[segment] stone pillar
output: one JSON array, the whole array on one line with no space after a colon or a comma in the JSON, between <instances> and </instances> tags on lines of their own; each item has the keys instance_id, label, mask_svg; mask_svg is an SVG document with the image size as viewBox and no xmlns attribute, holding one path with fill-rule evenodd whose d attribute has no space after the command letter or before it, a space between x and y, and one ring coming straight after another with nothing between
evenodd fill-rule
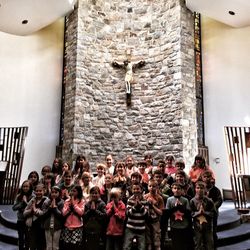
<instances>
[{"instance_id":1,"label":"stone pillar","mask_svg":"<svg viewBox=\"0 0 250 250\"><path fill-rule=\"evenodd\" d=\"M172 154L185 160L188 166L192 163L194 156L197 152L197 135L196 120L193 29L193 18L191 14L186 8L183 0L156 0L152 1L138 0L125 1L121 0L112 1L108 0L80 0L77 8L68 20L66 38L66 62L67 74L65 78L65 84L66 92L65 96L64 145L63 154L65 158L73 158L78 154L85 154L91 162L103 161L106 154L111 153L118 159L122 159L128 154L134 155L136 159L141 160L145 153L152 153L156 159L165 158L165 154ZM113 60L123 61L130 58L132 61L145 60L146 64L143 68L135 70L132 88L132 103L131 107L126 106L125 70L113 68L111 64Z\"/></svg>"}]
</instances>

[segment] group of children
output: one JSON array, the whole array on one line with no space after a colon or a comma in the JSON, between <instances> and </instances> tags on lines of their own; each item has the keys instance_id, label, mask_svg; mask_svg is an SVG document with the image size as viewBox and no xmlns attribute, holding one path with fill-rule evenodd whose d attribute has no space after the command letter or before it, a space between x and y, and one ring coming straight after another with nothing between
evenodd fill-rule
<instances>
[{"instance_id":1,"label":"group of children","mask_svg":"<svg viewBox=\"0 0 250 250\"><path fill-rule=\"evenodd\" d=\"M84 156L78 156L73 171L68 163L64 162L60 159L55 160L52 167L44 166L41 172L42 176L39 180L39 174L33 170L22 184L12 209L17 212L17 221L19 240L19 249L44 250L66 250L70 249L113 250L124 249L153 250L167 249L165 244L166 238L171 238L172 249L179 250L204 249L211 250L216 248L216 230L218 214L218 210L222 203L221 193L215 185L215 180L213 172L205 163L203 157L197 155L188 175L182 170L186 167L183 161L174 161L174 156L167 156L165 160L160 160L155 167L152 163L152 157L147 154L143 160L135 164L132 156L127 156L124 162L119 161L114 166L112 155L107 155L105 164L96 164L96 174L91 173L89 164ZM192 178L196 178L194 182Z\"/></svg>"}]
</instances>

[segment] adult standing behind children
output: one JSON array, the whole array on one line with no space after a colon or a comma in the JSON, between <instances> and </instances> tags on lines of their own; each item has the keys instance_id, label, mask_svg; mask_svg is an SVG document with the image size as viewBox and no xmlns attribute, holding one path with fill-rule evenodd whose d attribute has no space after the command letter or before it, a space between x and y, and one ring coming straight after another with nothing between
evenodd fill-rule
<instances>
[{"instance_id":1,"label":"adult standing behind children","mask_svg":"<svg viewBox=\"0 0 250 250\"><path fill-rule=\"evenodd\" d=\"M206 166L206 162L203 156L199 155L198 154L195 158L194 162L189 172L189 176L191 181L193 185L199 180L201 180L201 174L207 170L211 171L213 177L215 180L215 176L211 168L207 165Z\"/></svg>"}]
</instances>

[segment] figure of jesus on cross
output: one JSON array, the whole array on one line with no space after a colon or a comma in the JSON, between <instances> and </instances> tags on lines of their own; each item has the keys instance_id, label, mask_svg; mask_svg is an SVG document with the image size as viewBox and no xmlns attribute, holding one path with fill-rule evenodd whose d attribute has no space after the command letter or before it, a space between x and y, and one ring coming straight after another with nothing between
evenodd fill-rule
<instances>
[{"instance_id":1,"label":"figure of jesus on cross","mask_svg":"<svg viewBox=\"0 0 250 250\"><path fill-rule=\"evenodd\" d=\"M133 83L133 74L135 70L135 69L143 67L145 65L145 61L144 60L140 60L142 61L132 63L130 60L126 60L122 63L118 63L117 61L113 61L112 64L112 66L117 68L121 68L125 69L126 73L125 74L126 94L127 94L127 104L130 105L131 103L131 83Z\"/></svg>"}]
</instances>

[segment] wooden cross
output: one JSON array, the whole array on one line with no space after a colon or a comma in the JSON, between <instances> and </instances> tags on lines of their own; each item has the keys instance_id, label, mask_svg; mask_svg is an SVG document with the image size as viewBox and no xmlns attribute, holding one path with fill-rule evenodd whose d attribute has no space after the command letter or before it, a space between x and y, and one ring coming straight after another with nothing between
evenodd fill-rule
<instances>
[{"instance_id":1,"label":"wooden cross","mask_svg":"<svg viewBox=\"0 0 250 250\"><path fill-rule=\"evenodd\" d=\"M113 61L112 64L112 66L116 68L120 68L125 69L125 79L126 89L127 101L127 105L130 106L131 104L131 83L133 83L133 74L135 71L135 69L143 67L145 65L145 61L143 60L136 62L131 62L130 60L126 60L122 62L124 63L118 63L117 61Z\"/></svg>"}]
</instances>

